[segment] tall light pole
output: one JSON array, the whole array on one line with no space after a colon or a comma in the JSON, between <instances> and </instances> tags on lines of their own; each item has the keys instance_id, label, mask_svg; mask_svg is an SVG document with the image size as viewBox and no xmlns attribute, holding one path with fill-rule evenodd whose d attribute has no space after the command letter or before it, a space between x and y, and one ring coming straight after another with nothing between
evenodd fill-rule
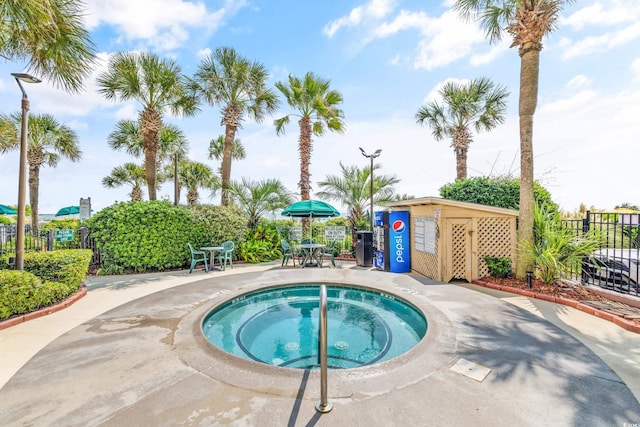
<instances>
[{"instance_id":1,"label":"tall light pole","mask_svg":"<svg viewBox=\"0 0 640 427\"><path fill-rule=\"evenodd\" d=\"M374 153L369 155L365 152L363 148L359 147L359 148L362 153L362 155L370 159L370 165L371 169L370 172L370 230L373 231L374 218L373 217L374 213L373 211L374 207L373 200L374 196L373 187L374 180L373 171L373 162L374 158L376 158L380 156L382 149L377 149Z\"/></svg>"},{"instance_id":2,"label":"tall light pole","mask_svg":"<svg viewBox=\"0 0 640 427\"><path fill-rule=\"evenodd\" d=\"M24 262L25 221L26 209L25 205L26 183L27 144L29 100L26 93L20 81L28 83L40 83L40 80L26 73L10 73L15 79L22 93L22 101L21 105L22 109L19 169L18 198L18 214L17 223L16 250L15 269L23 272Z\"/></svg>"}]
</instances>

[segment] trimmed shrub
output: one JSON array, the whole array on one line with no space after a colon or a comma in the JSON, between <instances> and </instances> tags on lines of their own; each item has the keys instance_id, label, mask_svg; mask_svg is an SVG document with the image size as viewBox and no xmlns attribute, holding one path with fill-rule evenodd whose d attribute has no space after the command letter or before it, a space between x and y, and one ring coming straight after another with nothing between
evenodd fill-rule
<instances>
[{"instance_id":1,"label":"trimmed shrub","mask_svg":"<svg viewBox=\"0 0 640 427\"><path fill-rule=\"evenodd\" d=\"M46 252L26 252L24 258L24 270L34 274L42 280L47 281L63 283L69 286L73 289L78 289L86 275L92 255L92 251L88 249L68 249Z\"/></svg>"},{"instance_id":2,"label":"trimmed shrub","mask_svg":"<svg viewBox=\"0 0 640 427\"><path fill-rule=\"evenodd\" d=\"M482 177L474 177L444 185L440 190L440 196L446 199L518 210L519 208L519 199L520 183L519 179L496 178ZM534 181L534 198L539 206L544 204L556 212L558 208L556 203L552 201L550 193L542 186Z\"/></svg>"},{"instance_id":3,"label":"trimmed shrub","mask_svg":"<svg viewBox=\"0 0 640 427\"><path fill-rule=\"evenodd\" d=\"M511 259L508 257L497 257L487 256L483 258L487 265L489 272L490 276L496 278L508 278L511 274Z\"/></svg>"},{"instance_id":4,"label":"trimmed shrub","mask_svg":"<svg viewBox=\"0 0 640 427\"><path fill-rule=\"evenodd\" d=\"M65 283L59 283L47 281L43 283L38 277L31 273L12 270L4 270L0 272L0 321L15 315L25 314L60 301L76 291L77 287L72 286Z\"/></svg>"},{"instance_id":5,"label":"trimmed shrub","mask_svg":"<svg viewBox=\"0 0 640 427\"><path fill-rule=\"evenodd\" d=\"M102 251L103 263L101 273L108 272L113 273L131 271L142 272L152 270L162 270L187 266L190 262L190 254L187 243L192 243L194 247L208 246L230 240L238 247L245 233L247 218L234 208L219 206L197 206L192 208L184 206L176 206L166 201L146 201L119 203L100 211L88 221L90 235L94 237L98 248Z\"/></svg>"}]
</instances>

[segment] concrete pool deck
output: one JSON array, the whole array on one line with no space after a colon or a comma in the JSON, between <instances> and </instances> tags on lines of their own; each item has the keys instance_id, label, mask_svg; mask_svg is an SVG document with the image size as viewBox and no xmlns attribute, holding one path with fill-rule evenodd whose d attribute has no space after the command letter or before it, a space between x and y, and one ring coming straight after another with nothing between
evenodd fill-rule
<instances>
[{"instance_id":1,"label":"concrete pool deck","mask_svg":"<svg viewBox=\"0 0 640 427\"><path fill-rule=\"evenodd\" d=\"M343 263L336 269L281 269L278 262L189 275L187 271L145 275L87 278L88 295L65 310L0 331L0 410L3 425L128 425L319 425L324 426L391 425L559 425L607 426L640 423L640 337L606 321L565 306L465 284L441 284L419 276L384 273ZM314 410L320 393L318 372L278 368L242 360L223 354L202 340L199 329L200 318L216 303L264 285L323 282L357 284L400 296L424 310L430 323L426 339L403 356L371 367L329 372L329 397L334 411L321 415ZM476 381L449 368L460 359L492 369L484 381Z\"/></svg>"}]
</instances>

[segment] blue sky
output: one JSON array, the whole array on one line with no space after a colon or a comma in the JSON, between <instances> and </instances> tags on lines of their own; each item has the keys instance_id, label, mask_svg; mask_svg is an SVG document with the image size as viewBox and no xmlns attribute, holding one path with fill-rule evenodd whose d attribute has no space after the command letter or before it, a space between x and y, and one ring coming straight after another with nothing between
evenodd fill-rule
<instances>
[{"instance_id":1,"label":"blue sky","mask_svg":"<svg viewBox=\"0 0 640 427\"><path fill-rule=\"evenodd\" d=\"M175 60L186 75L192 75L205 52L228 45L250 59L263 63L271 75L270 84L311 71L331 80L332 88L342 92L347 132L315 138L311 167L313 190L318 191L317 182L339 171L339 164L368 166L358 147L370 152L381 149L381 173L398 175L397 192L418 197L437 196L441 186L455 179L455 156L448 140L435 141L429 128L417 125L414 116L419 107L435 98L438 88L448 80L463 81L484 76L509 88L507 121L492 131L475 135L468 156L468 176L519 174L518 96L520 59L508 40L490 45L476 23L462 21L450 8L453 1L352 0L317 2L286 0L187 1L183 0L86 0L86 23L96 44L100 60L83 94L70 96L46 82L26 86L33 114L50 113L77 132L83 157L78 164L63 160L57 168L41 170L40 213L55 213L61 206L76 205L81 197L91 197L94 211L127 199L130 188L105 189L100 180L126 161L140 161L109 149L105 140L120 118L136 119L139 104L107 101L96 92L95 76L105 69L109 54L120 51L152 51ZM545 39L541 55L539 99L534 124L535 175L564 210L572 211L582 204L606 210L624 202L640 204L637 176L640 149L640 3L636 0L579 0L563 11L557 30ZM232 180L247 177L257 180L276 177L298 195L299 165L297 149L297 123L293 120L284 136L277 136L272 120L292 112L284 103L277 114L261 123L245 122L238 135L247 149L247 159L232 164ZM209 140L223 134L219 109L205 106L196 118L165 118L183 129L190 142L190 157L218 169L219 163L206 157ZM24 70L22 62L0 62L0 112L9 113L20 110L20 90L9 73ZM0 204L17 204L18 153L0 154ZM168 182L159 190L159 197L172 199L173 187ZM201 193L201 201L218 204L220 198Z\"/></svg>"}]
</instances>

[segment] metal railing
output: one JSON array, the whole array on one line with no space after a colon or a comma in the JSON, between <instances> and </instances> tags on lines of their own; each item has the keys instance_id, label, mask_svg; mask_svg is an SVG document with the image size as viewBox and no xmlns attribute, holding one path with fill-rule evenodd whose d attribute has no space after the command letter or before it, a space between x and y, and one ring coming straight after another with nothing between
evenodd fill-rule
<instances>
[{"instance_id":1,"label":"metal railing","mask_svg":"<svg viewBox=\"0 0 640 427\"><path fill-rule=\"evenodd\" d=\"M95 240L88 236L88 229L85 227L80 227L73 232L74 237L68 241L57 241L56 236L56 230L34 230L28 223L25 227L25 252L38 251L49 251L65 249L91 249L93 254L90 265L102 265L102 257L101 253L96 247ZM7 254L11 257L16 252L16 245L17 225L0 225L0 255Z\"/></svg>"},{"instance_id":2,"label":"metal railing","mask_svg":"<svg viewBox=\"0 0 640 427\"><path fill-rule=\"evenodd\" d=\"M591 232L600 238L600 246L589 259L585 258L579 271L571 271L568 278L579 280L584 284L597 286L618 292L636 296L640 296L640 286L639 282L640 272L640 214L628 214L616 212L593 212L587 211L584 218L562 220L562 224L573 231L576 236L583 236Z\"/></svg>"},{"instance_id":3,"label":"metal railing","mask_svg":"<svg viewBox=\"0 0 640 427\"><path fill-rule=\"evenodd\" d=\"M322 413L326 413L332 411L332 404L328 402L327 381L328 362L327 333L327 292L326 285L320 285L319 304L319 315L320 319L319 328L319 350L318 354L321 378L321 396L320 400L316 405L316 410Z\"/></svg>"}]
</instances>

